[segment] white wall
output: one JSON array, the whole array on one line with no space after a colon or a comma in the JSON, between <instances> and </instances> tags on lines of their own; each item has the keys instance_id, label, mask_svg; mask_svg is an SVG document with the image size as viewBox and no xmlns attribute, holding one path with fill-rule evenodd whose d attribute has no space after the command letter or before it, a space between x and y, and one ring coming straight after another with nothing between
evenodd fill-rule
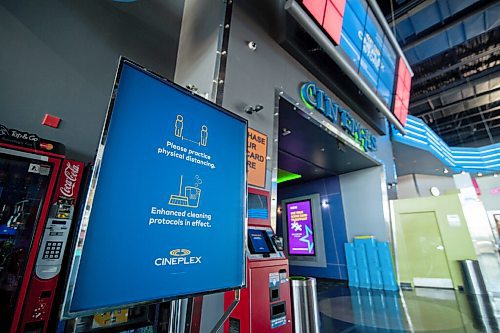
<instances>
[{"instance_id":1,"label":"white wall","mask_svg":"<svg viewBox=\"0 0 500 333\"><path fill-rule=\"evenodd\" d=\"M496 177L492 176L485 176L483 177L477 177L476 180L478 184L481 191L480 199L483 203L487 211L496 210L500 210L500 194L492 194L492 190L500 187L500 176Z\"/></svg>"},{"instance_id":2,"label":"white wall","mask_svg":"<svg viewBox=\"0 0 500 333\"><path fill-rule=\"evenodd\" d=\"M397 178L398 199L405 199L419 197L426 197L431 196L430 189L432 187L436 187L440 190L441 194L453 193L458 192L452 177L416 174L411 174L409 175L401 176Z\"/></svg>"},{"instance_id":3,"label":"white wall","mask_svg":"<svg viewBox=\"0 0 500 333\"><path fill-rule=\"evenodd\" d=\"M384 171L382 166L378 166L341 175L340 177L341 190L346 226L347 238L349 242L356 236L374 235L378 241L390 241L389 225L390 221L387 193Z\"/></svg>"}]
</instances>

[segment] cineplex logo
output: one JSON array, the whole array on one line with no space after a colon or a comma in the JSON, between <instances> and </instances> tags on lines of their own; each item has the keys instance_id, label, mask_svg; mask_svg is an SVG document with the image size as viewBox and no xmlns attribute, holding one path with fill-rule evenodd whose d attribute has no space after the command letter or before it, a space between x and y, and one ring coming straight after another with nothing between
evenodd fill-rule
<instances>
[{"instance_id":1,"label":"cineplex logo","mask_svg":"<svg viewBox=\"0 0 500 333\"><path fill-rule=\"evenodd\" d=\"M170 257L158 258L154 261L155 266L169 266L184 265L188 265L201 264L202 256L189 256L191 253L191 251L187 249L174 249L169 252Z\"/></svg>"}]
</instances>

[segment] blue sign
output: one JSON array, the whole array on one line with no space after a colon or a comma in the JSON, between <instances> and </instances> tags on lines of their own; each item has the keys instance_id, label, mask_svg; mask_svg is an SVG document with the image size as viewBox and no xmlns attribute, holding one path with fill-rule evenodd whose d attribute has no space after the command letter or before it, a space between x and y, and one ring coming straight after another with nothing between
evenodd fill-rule
<instances>
[{"instance_id":1,"label":"blue sign","mask_svg":"<svg viewBox=\"0 0 500 333\"><path fill-rule=\"evenodd\" d=\"M86 203L91 206L85 239L79 265L69 310L71 314L121 307L139 303L238 288L245 285L244 224L246 193L246 153L247 125L246 121L126 61L122 61L117 92L112 111L108 116L109 126L105 131L104 146L100 148L94 173L95 189L93 198L91 193Z\"/></svg>"},{"instance_id":2,"label":"blue sign","mask_svg":"<svg viewBox=\"0 0 500 333\"><path fill-rule=\"evenodd\" d=\"M364 0L347 0L345 5L343 22L341 35L340 46L353 63L355 67L373 87L387 106L391 107L394 87L396 60L396 55L375 16Z\"/></svg>"},{"instance_id":3,"label":"blue sign","mask_svg":"<svg viewBox=\"0 0 500 333\"><path fill-rule=\"evenodd\" d=\"M367 129L362 126L359 121L352 117L349 111L339 105L313 82L308 82L303 84L300 91L301 99L307 107L317 109L334 124L339 126L357 142L364 151L377 151L377 146L376 137Z\"/></svg>"}]
</instances>

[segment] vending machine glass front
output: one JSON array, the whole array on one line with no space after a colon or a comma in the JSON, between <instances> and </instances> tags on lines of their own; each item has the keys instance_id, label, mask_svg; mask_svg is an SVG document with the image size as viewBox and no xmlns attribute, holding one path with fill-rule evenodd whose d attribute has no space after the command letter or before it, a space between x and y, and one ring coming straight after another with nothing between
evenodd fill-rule
<instances>
[{"instance_id":1,"label":"vending machine glass front","mask_svg":"<svg viewBox=\"0 0 500 333\"><path fill-rule=\"evenodd\" d=\"M2 327L10 327L20 287L25 273L28 256L32 246L33 237L35 232L37 223L49 186L53 165L46 162L0 153L0 322Z\"/></svg>"}]
</instances>

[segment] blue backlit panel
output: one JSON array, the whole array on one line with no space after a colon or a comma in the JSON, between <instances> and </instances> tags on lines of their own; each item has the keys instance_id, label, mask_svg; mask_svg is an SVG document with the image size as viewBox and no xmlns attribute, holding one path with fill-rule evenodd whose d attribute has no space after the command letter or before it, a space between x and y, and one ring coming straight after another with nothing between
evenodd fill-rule
<instances>
[{"instance_id":1,"label":"blue backlit panel","mask_svg":"<svg viewBox=\"0 0 500 333\"><path fill-rule=\"evenodd\" d=\"M412 116L408 116L405 129L407 134L403 135L395 129L393 129L393 140L397 142L428 151L441 161L446 166L455 172L459 172L463 171L467 172L476 173L480 172L485 173L491 173L500 171L500 145L499 143L478 148L460 147L450 147L430 128L420 119Z\"/></svg>"},{"instance_id":2,"label":"blue backlit panel","mask_svg":"<svg viewBox=\"0 0 500 333\"><path fill-rule=\"evenodd\" d=\"M396 54L386 39L385 35L375 16L364 0L347 0L345 7L340 46L353 62L358 71L371 85L388 107L392 108L392 98L395 76L396 58ZM390 90L390 96L386 95L388 90Z\"/></svg>"},{"instance_id":3,"label":"blue backlit panel","mask_svg":"<svg viewBox=\"0 0 500 333\"><path fill-rule=\"evenodd\" d=\"M378 95L380 99L396 116L403 126L406 121L407 107L394 108L395 100L399 105L408 106L406 101L403 97L395 98L395 91L409 90L410 86L404 87L406 81L405 76L397 77L398 66L401 62L372 9L365 0L300 0L303 7L322 29L325 34L340 48L352 67Z\"/></svg>"}]
</instances>

